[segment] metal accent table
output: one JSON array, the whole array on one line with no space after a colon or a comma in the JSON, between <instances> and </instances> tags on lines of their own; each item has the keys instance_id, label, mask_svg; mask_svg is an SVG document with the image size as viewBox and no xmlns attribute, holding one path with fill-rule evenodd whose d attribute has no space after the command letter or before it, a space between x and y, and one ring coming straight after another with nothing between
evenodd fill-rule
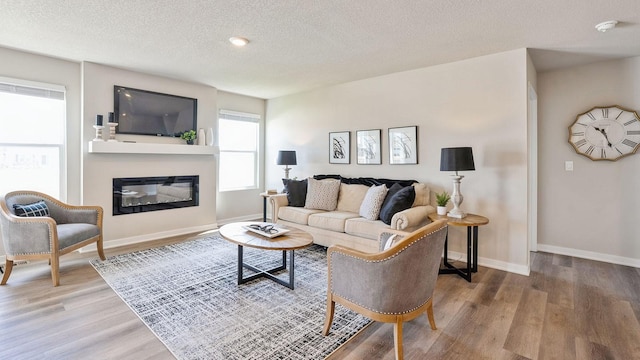
<instances>
[{"instance_id":1,"label":"metal accent table","mask_svg":"<svg viewBox=\"0 0 640 360\"><path fill-rule=\"evenodd\" d=\"M443 263L445 267L439 270L439 274L458 274L469 282L472 282L472 273L477 272L477 261L478 257L477 253L478 245L478 227L489 223L489 219L483 216L468 213L466 217L460 219L446 216L447 215L438 215L434 213L427 215L431 221L446 219L449 226L462 226L467 227L467 264L466 268L457 268L448 262L448 232L444 246L444 259Z\"/></svg>"},{"instance_id":2,"label":"metal accent table","mask_svg":"<svg viewBox=\"0 0 640 360\"><path fill-rule=\"evenodd\" d=\"M273 238L265 237L245 229L244 227L257 222L239 222L237 223L232 223L222 226L219 231L223 238L238 245L238 262L237 266L238 276L238 285L243 284L247 282L261 277L265 277L293 290L294 288L294 250L301 249L310 246L313 242L313 236L302 230L296 228L280 225L278 227L290 230L286 234ZM282 250L282 264L274 268L264 270L243 262L243 251L245 246L265 250ZM276 277L273 273L288 269L289 273L289 278L288 282ZM257 273L247 277L243 277L243 268L247 268ZM289 264L287 267L287 251L289 254Z\"/></svg>"}]
</instances>

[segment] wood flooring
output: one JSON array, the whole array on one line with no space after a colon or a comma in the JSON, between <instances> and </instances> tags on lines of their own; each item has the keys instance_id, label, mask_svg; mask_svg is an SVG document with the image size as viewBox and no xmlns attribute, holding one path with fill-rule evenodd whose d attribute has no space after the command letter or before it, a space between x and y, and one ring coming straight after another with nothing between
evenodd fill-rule
<instances>
[{"instance_id":1,"label":"wood flooring","mask_svg":"<svg viewBox=\"0 0 640 360\"><path fill-rule=\"evenodd\" d=\"M640 269L545 253L532 253L532 271L529 277L481 267L470 284L457 275L439 275L434 300L434 312L438 330L430 330L426 315L404 324L404 359L640 359ZM61 286L52 288L49 268L46 262L15 266L7 286L0 286L0 359L174 359L166 348L111 289L88 263L88 259L97 257L95 253L81 254L73 253L61 259ZM328 359L393 359L393 324L373 323L333 354ZM107 256L183 241L185 236L105 251Z\"/></svg>"}]
</instances>

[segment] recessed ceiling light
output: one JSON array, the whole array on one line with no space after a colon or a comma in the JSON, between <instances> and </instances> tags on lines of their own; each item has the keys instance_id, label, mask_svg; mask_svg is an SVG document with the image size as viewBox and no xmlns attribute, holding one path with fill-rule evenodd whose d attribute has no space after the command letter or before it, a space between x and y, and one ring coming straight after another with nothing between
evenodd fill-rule
<instances>
[{"instance_id":1,"label":"recessed ceiling light","mask_svg":"<svg viewBox=\"0 0 640 360\"><path fill-rule=\"evenodd\" d=\"M232 37L228 40L234 45L240 47L247 45L249 42L249 40L245 38L241 37Z\"/></svg>"},{"instance_id":2,"label":"recessed ceiling light","mask_svg":"<svg viewBox=\"0 0 640 360\"><path fill-rule=\"evenodd\" d=\"M614 28L615 28L618 23L618 21L612 20L611 21L607 21L600 23L596 25L595 26L596 29L601 32L605 32Z\"/></svg>"}]
</instances>

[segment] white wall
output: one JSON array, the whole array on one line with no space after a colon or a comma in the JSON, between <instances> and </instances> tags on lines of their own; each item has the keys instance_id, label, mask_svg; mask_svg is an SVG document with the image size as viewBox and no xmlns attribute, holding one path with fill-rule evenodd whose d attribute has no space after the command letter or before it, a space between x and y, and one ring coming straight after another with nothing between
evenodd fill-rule
<instances>
[{"instance_id":1,"label":"white wall","mask_svg":"<svg viewBox=\"0 0 640 360\"><path fill-rule=\"evenodd\" d=\"M88 153L88 142L94 138L95 131L92 127L97 113L105 115L113 109L113 86L119 85L158 92L190 97L198 99L198 128L214 127L217 119L216 105L217 90L209 86L190 83L84 62L82 66L83 141L82 146L82 189L83 203L100 205L105 209L104 230L105 246L152 239L216 227L216 158L211 155L110 154ZM168 176L174 175L200 175L199 207L192 207L124 215L112 216L112 179L123 177ZM177 138L160 138L151 136L129 135L117 135L117 140L131 140L139 142L172 143L185 143Z\"/></svg>"},{"instance_id":2,"label":"white wall","mask_svg":"<svg viewBox=\"0 0 640 360\"><path fill-rule=\"evenodd\" d=\"M351 177L366 176L416 180L428 183L434 191L452 190L451 174L439 171L440 148L456 146L473 146L476 171L464 173L461 189L465 198L462 208L467 211L487 216L491 223L480 229L479 255L481 264L521 273L528 273L527 220L527 55L525 48L463 61L357 81L275 99L267 100L267 159L274 159L279 149L297 150L298 165L294 166L290 176L302 178L316 174L331 173ZM417 125L419 134L419 165L389 165L387 128ZM355 130L383 129L383 165L357 165L355 157ZM328 164L328 132L351 131L351 165ZM267 187L282 189L282 169L266 161ZM462 252L466 234L461 228L451 229L453 248Z\"/></svg>"},{"instance_id":3,"label":"white wall","mask_svg":"<svg viewBox=\"0 0 640 360\"><path fill-rule=\"evenodd\" d=\"M595 106L617 105L636 111L640 110L640 57L622 59L538 74L539 111L539 165L539 250L561 253L640 267L640 229L637 225L640 200L640 154L632 155L614 162L602 161L595 162L577 154L568 142L568 126L574 122L577 115ZM567 173L564 169L564 161L574 161L574 171Z\"/></svg>"},{"instance_id":4,"label":"white wall","mask_svg":"<svg viewBox=\"0 0 640 360\"><path fill-rule=\"evenodd\" d=\"M66 134L67 150L66 158L67 166L67 186L63 191L62 198L72 204L80 204L80 172L81 144L80 121L80 93L81 89L80 78L80 63L72 62L8 49L0 47L0 76L65 86L66 92L66 126L67 130Z\"/></svg>"},{"instance_id":5,"label":"white wall","mask_svg":"<svg viewBox=\"0 0 640 360\"><path fill-rule=\"evenodd\" d=\"M262 198L258 195L264 191L264 169L262 165L265 163L264 151L265 133L265 100L227 92L218 91L217 101L218 105L218 110L222 109L255 114L260 115L260 139L261 147L259 150L259 185L258 189L250 190L243 190L219 192L217 200L217 216L219 223L224 223L242 220L251 220L262 217ZM266 164L273 163L270 159L266 159Z\"/></svg>"}]
</instances>

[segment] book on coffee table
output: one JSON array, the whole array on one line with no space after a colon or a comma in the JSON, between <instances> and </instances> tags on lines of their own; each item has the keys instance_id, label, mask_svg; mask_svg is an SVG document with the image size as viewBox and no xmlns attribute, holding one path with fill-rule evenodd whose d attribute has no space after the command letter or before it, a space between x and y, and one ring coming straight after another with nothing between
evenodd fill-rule
<instances>
[{"instance_id":1,"label":"book on coffee table","mask_svg":"<svg viewBox=\"0 0 640 360\"><path fill-rule=\"evenodd\" d=\"M255 224L248 225L242 227L249 231L260 235L269 238L274 238L282 235L288 232L290 230L277 227L275 224L269 223L255 223Z\"/></svg>"}]
</instances>

